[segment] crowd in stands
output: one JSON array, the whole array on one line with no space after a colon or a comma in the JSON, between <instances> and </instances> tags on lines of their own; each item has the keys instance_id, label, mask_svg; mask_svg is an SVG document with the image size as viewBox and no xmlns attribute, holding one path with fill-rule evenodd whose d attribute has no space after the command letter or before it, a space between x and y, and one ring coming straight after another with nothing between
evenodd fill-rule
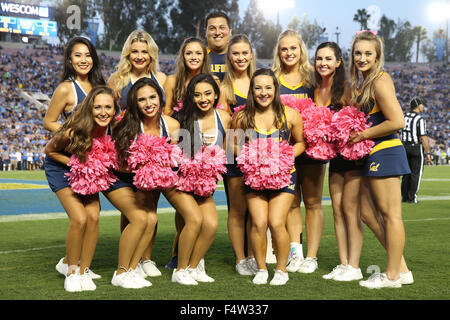
<instances>
[{"instance_id":1,"label":"crowd in stands","mask_svg":"<svg viewBox=\"0 0 450 320\"><path fill-rule=\"evenodd\" d=\"M32 103L22 97L21 90L29 92L41 92L50 98L54 90L60 81L62 66L62 49L48 50L1 48L0 54L0 170L11 169L29 170L41 168L43 163L43 150L49 138L49 132L43 128L43 120L46 110L45 106L39 106ZM404 111L409 110L409 101L415 96L421 96L426 102L427 107L423 115L427 122L428 137L431 141L432 152L436 164L448 164L450 157L450 122L448 101L449 93L449 77L448 70L441 66L418 65L407 64L394 66L386 66L387 71L392 77L396 87L397 97ZM105 79L109 78L118 62L119 56L108 56L102 53L100 57ZM174 74L174 61L160 58L160 70L167 75Z\"/></svg>"}]
</instances>

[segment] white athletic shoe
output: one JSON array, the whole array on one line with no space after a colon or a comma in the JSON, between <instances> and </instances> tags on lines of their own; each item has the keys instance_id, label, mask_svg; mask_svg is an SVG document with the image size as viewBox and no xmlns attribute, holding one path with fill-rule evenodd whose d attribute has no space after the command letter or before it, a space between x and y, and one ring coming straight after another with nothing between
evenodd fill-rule
<instances>
[{"instance_id":1,"label":"white athletic shoe","mask_svg":"<svg viewBox=\"0 0 450 320\"><path fill-rule=\"evenodd\" d=\"M366 280L364 281L360 281L359 284L360 285L367 288L371 289L390 288L400 288L402 285L400 276L399 278L395 280L391 280L387 277L386 273L375 273Z\"/></svg>"},{"instance_id":2,"label":"white athletic shoe","mask_svg":"<svg viewBox=\"0 0 450 320\"><path fill-rule=\"evenodd\" d=\"M141 287L148 287L152 286L152 283L142 277L137 269L131 269L127 272L129 272L133 280L134 281L139 284L143 286Z\"/></svg>"},{"instance_id":3,"label":"white athletic shoe","mask_svg":"<svg viewBox=\"0 0 450 320\"><path fill-rule=\"evenodd\" d=\"M246 259L241 259L238 264L235 265L235 269L238 274L246 276L255 274L254 272L248 264L248 260Z\"/></svg>"},{"instance_id":4,"label":"white athletic shoe","mask_svg":"<svg viewBox=\"0 0 450 320\"><path fill-rule=\"evenodd\" d=\"M117 275L117 271L115 271L113 275L113 277L111 281L111 285L118 286L129 289L138 289L144 287L135 281L133 276L127 271Z\"/></svg>"},{"instance_id":5,"label":"white athletic shoe","mask_svg":"<svg viewBox=\"0 0 450 320\"><path fill-rule=\"evenodd\" d=\"M285 285L289 279L288 273L280 270L275 270L274 276L272 280L270 281L270 285Z\"/></svg>"},{"instance_id":6,"label":"white athletic shoe","mask_svg":"<svg viewBox=\"0 0 450 320\"><path fill-rule=\"evenodd\" d=\"M139 263L139 264L141 268L145 273L147 276L154 277L161 276L162 274L158 268L157 267L155 262L151 260L146 260Z\"/></svg>"},{"instance_id":7,"label":"white athletic shoe","mask_svg":"<svg viewBox=\"0 0 450 320\"><path fill-rule=\"evenodd\" d=\"M68 264L63 262L64 258L64 257L60 259L56 266L56 270L61 274L65 276L67 276L68 270ZM88 270L84 272L87 273L88 273L92 280L93 279L94 280L102 278L101 277L101 275L98 275L88 268ZM78 265L76 270L78 273L80 269Z\"/></svg>"},{"instance_id":8,"label":"white athletic shoe","mask_svg":"<svg viewBox=\"0 0 450 320\"><path fill-rule=\"evenodd\" d=\"M201 270L201 267L198 266L197 268L193 269L188 267L187 269L191 278L198 282L214 282L215 280L211 277L207 275L205 270Z\"/></svg>"},{"instance_id":9,"label":"white athletic shoe","mask_svg":"<svg viewBox=\"0 0 450 320\"><path fill-rule=\"evenodd\" d=\"M252 281L255 284L259 285L263 284L267 284L268 276L268 270L263 269L259 269L256 274Z\"/></svg>"},{"instance_id":10,"label":"white athletic shoe","mask_svg":"<svg viewBox=\"0 0 450 320\"><path fill-rule=\"evenodd\" d=\"M364 279L360 268L354 268L350 265L348 265L344 267L343 271L333 277L333 280L338 281L351 281Z\"/></svg>"},{"instance_id":11,"label":"white athletic shoe","mask_svg":"<svg viewBox=\"0 0 450 320\"><path fill-rule=\"evenodd\" d=\"M400 273L400 277L401 283L402 285L406 285L413 284L414 282L414 280L413 275L411 271L409 271L405 273Z\"/></svg>"},{"instance_id":12,"label":"white athletic shoe","mask_svg":"<svg viewBox=\"0 0 450 320\"><path fill-rule=\"evenodd\" d=\"M66 276L64 283L64 289L69 292L80 292L82 291L81 282L81 276L77 273L73 273L68 276Z\"/></svg>"},{"instance_id":13,"label":"white athletic shoe","mask_svg":"<svg viewBox=\"0 0 450 320\"><path fill-rule=\"evenodd\" d=\"M307 257L303 262L298 269L298 272L303 273L312 273L316 270L318 269L318 265L317 258L313 258Z\"/></svg>"},{"instance_id":14,"label":"white athletic shoe","mask_svg":"<svg viewBox=\"0 0 450 320\"><path fill-rule=\"evenodd\" d=\"M248 269L252 271L252 275L256 275L257 271L258 273L258 268L256 260L254 257L248 257L246 258L247 262Z\"/></svg>"},{"instance_id":15,"label":"white athletic shoe","mask_svg":"<svg viewBox=\"0 0 450 320\"><path fill-rule=\"evenodd\" d=\"M184 285L196 285L199 283L191 277L187 269L179 269L178 271L175 269L174 268L172 276L171 281L174 282Z\"/></svg>"},{"instance_id":16,"label":"white athletic shoe","mask_svg":"<svg viewBox=\"0 0 450 320\"><path fill-rule=\"evenodd\" d=\"M85 273L81 275L80 276L80 283L82 291L92 291L96 290L96 286L92 279L86 271L85 272Z\"/></svg>"},{"instance_id":17,"label":"white athletic shoe","mask_svg":"<svg viewBox=\"0 0 450 320\"><path fill-rule=\"evenodd\" d=\"M294 255L291 259L286 268L287 271L290 272L297 272L304 261L300 256L296 255Z\"/></svg>"},{"instance_id":18,"label":"white athletic shoe","mask_svg":"<svg viewBox=\"0 0 450 320\"><path fill-rule=\"evenodd\" d=\"M331 272L322 276L323 279L333 279L333 278L344 270L346 266L342 264L336 266Z\"/></svg>"},{"instance_id":19,"label":"white athletic shoe","mask_svg":"<svg viewBox=\"0 0 450 320\"><path fill-rule=\"evenodd\" d=\"M87 273L89 275L92 280L100 279L101 277L101 275L94 273L91 269L87 268L88 269L84 272Z\"/></svg>"}]
</instances>

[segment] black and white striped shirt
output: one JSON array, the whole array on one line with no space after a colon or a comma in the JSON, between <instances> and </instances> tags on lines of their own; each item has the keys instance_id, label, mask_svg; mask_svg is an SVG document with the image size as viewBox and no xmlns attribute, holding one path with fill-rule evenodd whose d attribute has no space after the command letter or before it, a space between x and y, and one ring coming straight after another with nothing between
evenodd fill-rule
<instances>
[{"instance_id":1,"label":"black and white striped shirt","mask_svg":"<svg viewBox=\"0 0 450 320\"><path fill-rule=\"evenodd\" d=\"M421 142L420 137L426 135L426 129L425 120L418 113L412 112L407 112L404 117L405 121L405 125L401 132L401 139L403 143L412 144L420 144Z\"/></svg>"}]
</instances>

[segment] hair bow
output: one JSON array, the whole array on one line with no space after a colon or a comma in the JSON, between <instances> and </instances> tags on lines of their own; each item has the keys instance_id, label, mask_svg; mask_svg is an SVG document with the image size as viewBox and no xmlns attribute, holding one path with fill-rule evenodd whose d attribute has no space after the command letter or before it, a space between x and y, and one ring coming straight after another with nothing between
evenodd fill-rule
<instances>
[{"instance_id":1,"label":"hair bow","mask_svg":"<svg viewBox=\"0 0 450 320\"><path fill-rule=\"evenodd\" d=\"M364 32L369 32L376 36L377 36L377 31L373 30L359 30L361 31L357 31L356 34L357 35L358 35Z\"/></svg>"}]
</instances>

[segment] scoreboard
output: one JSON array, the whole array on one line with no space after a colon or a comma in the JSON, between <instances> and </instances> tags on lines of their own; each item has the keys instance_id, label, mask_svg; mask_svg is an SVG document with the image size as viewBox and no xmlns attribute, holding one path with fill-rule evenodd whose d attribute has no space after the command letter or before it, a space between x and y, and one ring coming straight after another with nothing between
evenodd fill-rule
<instances>
[{"instance_id":1,"label":"scoreboard","mask_svg":"<svg viewBox=\"0 0 450 320\"><path fill-rule=\"evenodd\" d=\"M31 19L27 18L6 16L0 16L0 32L28 35L31 36L42 36L57 37L57 22L48 20Z\"/></svg>"}]
</instances>

